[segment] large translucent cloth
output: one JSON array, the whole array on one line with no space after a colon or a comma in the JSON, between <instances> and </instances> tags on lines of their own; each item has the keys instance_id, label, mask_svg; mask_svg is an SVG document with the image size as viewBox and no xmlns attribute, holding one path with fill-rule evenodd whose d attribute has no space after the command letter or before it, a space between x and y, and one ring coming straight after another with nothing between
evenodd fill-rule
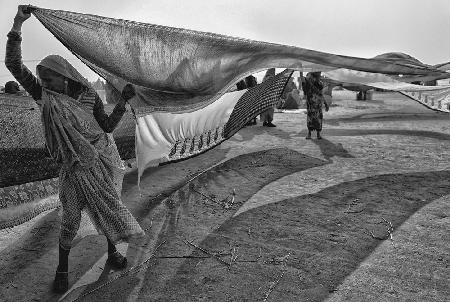
<instances>
[{"instance_id":1,"label":"large translucent cloth","mask_svg":"<svg viewBox=\"0 0 450 302\"><path fill-rule=\"evenodd\" d=\"M126 82L137 86L137 96L130 102L136 114L136 145L139 173L147 166L190 157L212 148L228 137L232 132L224 135L223 129L240 125L273 105L275 95L283 89L288 71L263 87L275 89L250 89L252 97L245 97L246 93L225 94L239 80L253 73L271 68L285 68L293 70L330 72L339 70L335 77L346 75L342 70L354 70L372 74L413 77L429 77L440 78L449 76L445 71L404 58L395 59L383 57L368 59L333 54L284 45L244 39L209 33L64 11L39 8L32 13L53 35L86 64L120 91ZM253 106L251 111L244 101ZM386 76L388 83L394 79ZM231 121L232 116L239 118Z\"/></svg>"},{"instance_id":2,"label":"large translucent cloth","mask_svg":"<svg viewBox=\"0 0 450 302\"><path fill-rule=\"evenodd\" d=\"M135 108L145 107L144 111L166 111L179 112L183 110L195 110L213 102L244 76L272 67L297 69L306 71L317 70L323 71L338 68L345 68L375 73L413 75L443 74L442 71L414 64L394 61L383 58L366 59L325 53L302 48L250 40L209 33L149 24L56 10L38 9L33 13L45 27L70 50L94 70L119 88L121 82L128 82L142 87L139 100L134 103Z\"/></svg>"}]
</instances>

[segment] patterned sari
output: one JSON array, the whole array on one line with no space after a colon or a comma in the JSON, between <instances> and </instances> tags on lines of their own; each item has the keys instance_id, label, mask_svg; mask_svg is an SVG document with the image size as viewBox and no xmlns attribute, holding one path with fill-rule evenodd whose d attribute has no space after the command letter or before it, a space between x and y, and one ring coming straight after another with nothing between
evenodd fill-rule
<instances>
[{"instance_id":1,"label":"patterned sari","mask_svg":"<svg viewBox=\"0 0 450 302\"><path fill-rule=\"evenodd\" d=\"M324 98L322 93L323 85L320 80L316 78L310 74L308 74L305 79L305 81L303 84L303 89L306 96L307 102L306 101L307 109L307 127L309 131L314 131L312 130L320 131L322 130L323 114L322 110L322 106L324 102Z\"/></svg>"},{"instance_id":2,"label":"patterned sari","mask_svg":"<svg viewBox=\"0 0 450 302\"><path fill-rule=\"evenodd\" d=\"M61 225L60 244L65 250L70 248L79 228L82 210L86 210L98 232L104 234L115 244L121 241L128 241L130 237L145 234L132 215L121 202L121 190L124 167L111 133L118 123L126 109L123 105L118 104L109 116L104 112L103 104L89 84L69 62L57 55L46 56L37 66L38 75L42 67L52 70L88 88L75 99L43 88L38 80L22 62L21 53L21 36L16 32L10 32L8 36L5 64L17 80L32 96L40 107L46 143L48 149L53 158L61 164L61 169L59 177L59 195L63 210Z\"/></svg>"},{"instance_id":3,"label":"patterned sari","mask_svg":"<svg viewBox=\"0 0 450 302\"><path fill-rule=\"evenodd\" d=\"M132 215L122 203L120 198L123 173L123 165L112 135L103 131L88 108L79 101L43 88L42 100L38 101L42 109L42 116L46 141L49 150L53 157L63 164L60 173L60 198L63 208L63 213L61 225L60 243L63 248L69 249L73 240L77 233L81 219L81 210L86 209L98 232L104 234L115 244L121 241L128 241L130 237L144 233Z\"/></svg>"}]
</instances>

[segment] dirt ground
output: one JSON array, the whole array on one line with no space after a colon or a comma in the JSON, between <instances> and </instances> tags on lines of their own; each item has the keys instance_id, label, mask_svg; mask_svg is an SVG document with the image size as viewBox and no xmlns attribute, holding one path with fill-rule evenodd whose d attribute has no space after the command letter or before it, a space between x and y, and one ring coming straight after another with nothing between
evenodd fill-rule
<instances>
[{"instance_id":1,"label":"dirt ground","mask_svg":"<svg viewBox=\"0 0 450 302\"><path fill-rule=\"evenodd\" d=\"M138 191L136 171L126 174L122 198L146 232L145 239L118 246L128 256L129 266L125 271L114 271L105 265L106 240L84 227L70 255L70 290L64 297L51 293L51 284L57 264L57 246L59 227L59 209L45 212L25 224L0 232L0 301L361 301L448 301L450 294L450 116L429 110L399 94L376 93L373 101L354 101L354 93L335 92L334 105L325 116L323 140L305 140L305 113L275 113L276 128L268 128L258 125L244 128L231 139L209 152L188 160L147 170Z\"/></svg>"}]
</instances>

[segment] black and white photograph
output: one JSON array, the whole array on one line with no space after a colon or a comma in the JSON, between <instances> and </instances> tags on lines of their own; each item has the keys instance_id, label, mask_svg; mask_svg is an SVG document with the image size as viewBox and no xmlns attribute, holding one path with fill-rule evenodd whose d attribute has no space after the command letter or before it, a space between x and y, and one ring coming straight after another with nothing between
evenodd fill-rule
<instances>
[{"instance_id":1,"label":"black and white photograph","mask_svg":"<svg viewBox=\"0 0 450 302\"><path fill-rule=\"evenodd\" d=\"M0 302L152 302L306 302L450 302L450 37L450 1L388 0L132 0L128 1L108 0L37 0L29 2L1 0L0 18Z\"/></svg>"}]
</instances>

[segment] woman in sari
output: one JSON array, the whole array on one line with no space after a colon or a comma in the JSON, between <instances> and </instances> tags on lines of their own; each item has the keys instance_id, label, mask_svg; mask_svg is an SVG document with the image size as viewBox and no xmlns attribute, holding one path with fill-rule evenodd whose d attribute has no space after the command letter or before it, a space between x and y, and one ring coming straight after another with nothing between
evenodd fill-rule
<instances>
[{"instance_id":1,"label":"woman in sari","mask_svg":"<svg viewBox=\"0 0 450 302\"><path fill-rule=\"evenodd\" d=\"M322 139L321 135L323 118L322 106L325 105L325 110L328 111L329 109L328 104L326 103L322 93L323 85L320 79L321 73L319 72L309 72L305 78L303 77L302 73L300 73L302 81L302 87L307 100L306 104L307 106L307 123L308 133L305 139L311 139L311 131L317 131L317 139Z\"/></svg>"},{"instance_id":2,"label":"woman in sari","mask_svg":"<svg viewBox=\"0 0 450 302\"><path fill-rule=\"evenodd\" d=\"M260 120L263 121L263 126L266 127L276 127L276 125L272 123L274 115L275 108L275 104L273 107L268 109L260 114ZM275 68L271 68L267 70L262 82L264 82L271 78L275 76Z\"/></svg>"},{"instance_id":3,"label":"woman in sari","mask_svg":"<svg viewBox=\"0 0 450 302\"><path fill-rule=\"evenodd\" d=\"M81 221L81 211L85 209L89 215L98 232L105 235L108 243L108 262L112 267L120 269L127 267L127 259L117 251L115 245L123 241L128 242L131 237L142 236L144 232L127 208L121 202L121 190L124 167L111 133L117 125L126 110L125 103L136 94L132 85L126 85L122 92L122 98L109 116L105 113L102 101L88 83L73 66L60 56L50 55L43 59L36 68L37 78L23 64L21 56L21 24L30 17L30 7L20 5L12 27L8 35L5 64L12 74L39 105L47 148L54 159L62 165L59 175L59 195L62 206L62 216L59 243L59 261L54 282L54 290L61 293L68 290L68 256Z\"/></svg>"}]
</instances>

